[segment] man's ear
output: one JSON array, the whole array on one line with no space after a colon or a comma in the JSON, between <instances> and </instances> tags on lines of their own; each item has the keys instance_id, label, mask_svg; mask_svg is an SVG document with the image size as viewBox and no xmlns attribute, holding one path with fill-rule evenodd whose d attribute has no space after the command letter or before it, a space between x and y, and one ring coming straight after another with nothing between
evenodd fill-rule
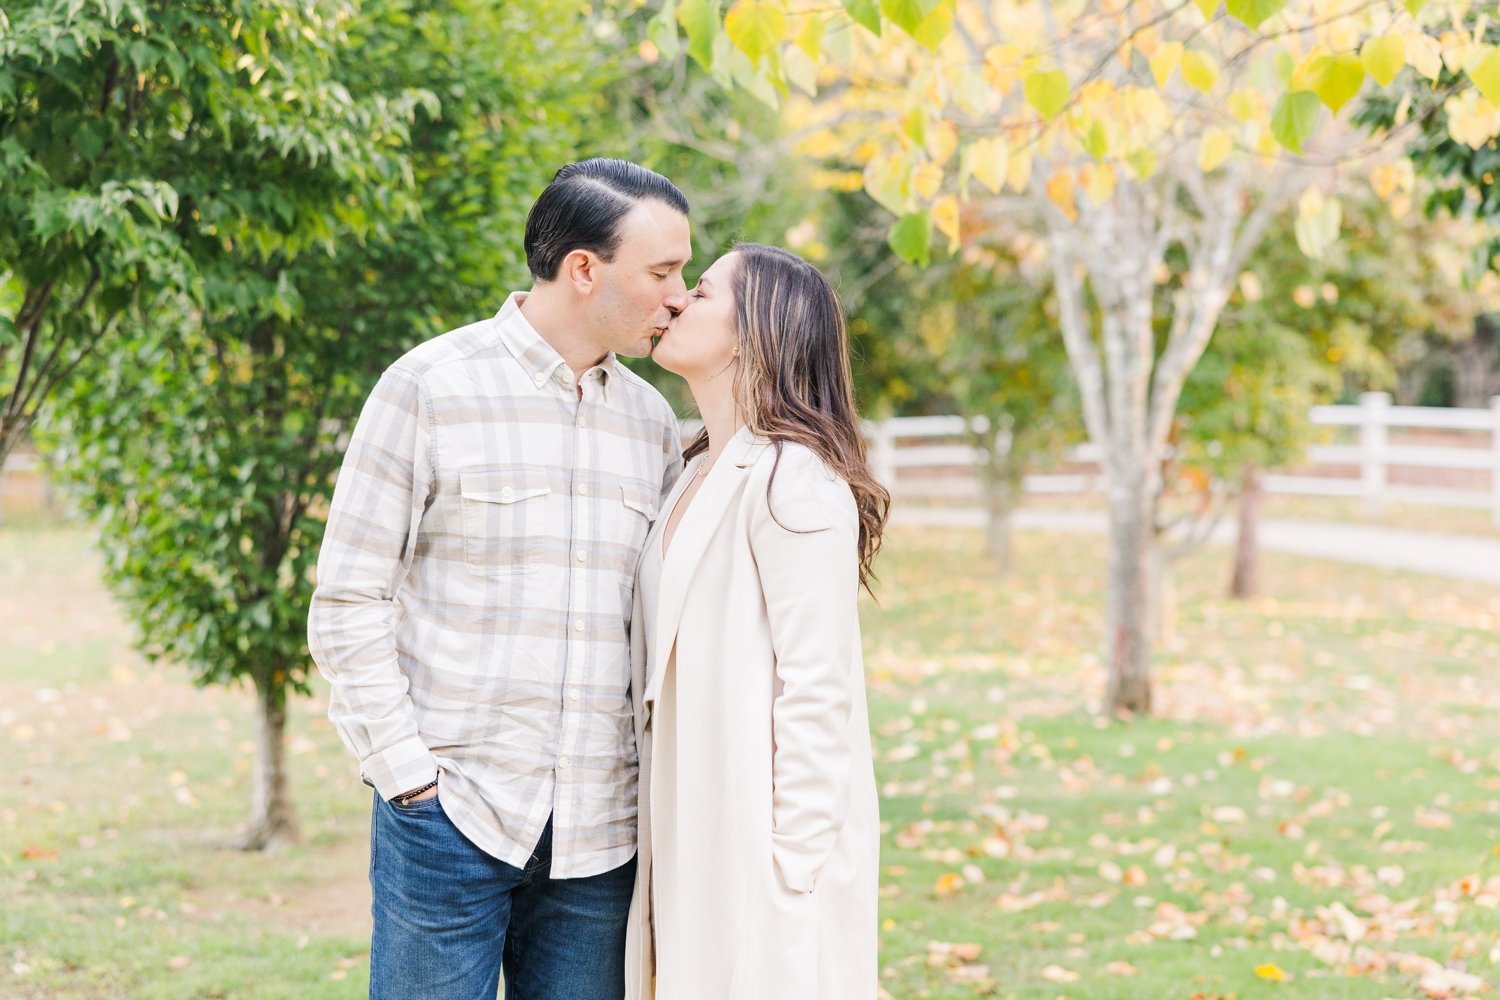
<instances>
[{"instance_id":1,"label":"man's ear","mask_svg":"<svg viewBox=\"0 0 1500 1000\"><path fill-rule=\"evenodd\" d=\"M577 293L583 296L589 296L598 285L600 260L596 255L585 249L575 249L566 255L560 266L559 275L566 280Z\"/></svg>"}]
</instances>

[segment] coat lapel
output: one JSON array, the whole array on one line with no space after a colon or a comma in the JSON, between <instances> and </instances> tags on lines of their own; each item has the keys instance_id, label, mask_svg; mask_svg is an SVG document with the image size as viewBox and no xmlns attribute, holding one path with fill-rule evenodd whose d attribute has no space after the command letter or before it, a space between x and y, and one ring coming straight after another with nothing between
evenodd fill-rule
<instances>
[{"instance_id":1,"label":"coat lapel","mask_svg":"<svg viewBox=\"0 0 1500 1000\"><path fill-rule=\"evenodd\" d=\"M679 521L662 563L652 649L647 651L648 667L645 701L649 707L656 700L671 652L674 648L689 587L714 533L734 506L751 468L769 441L755 436L747 427L741 427L701 484L698 492ZM664 526L686 485L701 466L701 454L684 471L662 511L659 521ZM649 543L661 545L659 532Z\"/></svg>"}]
</instances>

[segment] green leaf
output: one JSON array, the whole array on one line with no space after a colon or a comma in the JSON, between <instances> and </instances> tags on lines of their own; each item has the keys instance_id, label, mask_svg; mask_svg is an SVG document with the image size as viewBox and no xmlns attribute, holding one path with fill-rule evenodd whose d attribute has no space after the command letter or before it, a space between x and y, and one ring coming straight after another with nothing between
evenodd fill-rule
<instances>
[{"instance_id":1,"label":"green leaf","mask_svg":"<svg viewBox=\"0 0 1500 1000\"><path fill-rule=\"evenodd\" d=\"M1194 0L1195 5L1203 15L1207 19L1211 20L1217 11L1220 4L1220 0Z\"/></svg>"},{"instance_id":2,"label":"green leaf","mask_svg":"<svg viewBox=\"0 0 1500 1000\"><path fill-rule=\"evenodd\" d=\"M1410 15L1415 17L1426 4L1426 0L1404 0L1404 6Z\"/></svg>"},{"instance_id":3,"label":"green leaf","mask_svg":"<svg viewBox=\"0 0 1500 1000\"><path fill-rule=\"evenodd\" d=\"M648 37L666 59L671 60L676 59L680 52L681 48L677 18L677 5L675 0L666 0L657 14L650 19L647 29Z\"/></svg>"},{"instance_id":4,"label":"green leaf","mask_svg":"<svg viewBox=\"0 0 1500 1000\"><path fill-rule=\"evenodd\" d=\"M1094 160L1102 160L1108 154L1108 139L1106 131L1102 123L1096 119L1090 125L1082 140L1085 149Z\"/></svg>"},{"instance_id":5,"label":"green leaf","mask_svg":"<svg viewBox=\"0 0 1500 1000\"><path fill-rule=\"evenodd\" d=\"M1365 69L1376 82L1383 87L1391 83L1405 65L1405 42L1400 36L1392 36L1370 38L1361 49L1361 60Z\"/></svg>"},{"instance_id":6,"label":"green leaf","mask_svg":"<svg viewBox=\"0 0 1500 1000\"><path fill-rule=\"evenodd\" d=\"M877 36L881 35L881 20L880 9L876 0L844 0L844 9L853 20Z\"/></svg>"},{"instance_id":7,"label":"green leaf","mask_svg":"<svg viewBox=\"0 0 1500 1000\"><path fill-rule=\"evenodd\" d=\"M1024 77L1023 86L1026 101L1045 119L1049 121L1057 116L1066 105L1069 94L1069 82L1066 74L1059 70L1033 72Z\"/></svg>"},{"instance_id":8,"label":"green leaf","mask_svg":"<svg viewBox=\"0 0 1500 1000\"><path fill-rule=\"evenodd\" d=\"M886 18L909 34L914 34L926 16L927 12L920 0L880 0L880 9Z\"/></svg>"},{"instance_id":9,"label":"green leaf","mask_svg":"<svg viewBox=\"0 0 1500 1000\"><path fill-rule=\"evenodd\" d=\"M1306 141L1314 132L1321 110L1321 102L1317 94L1310 91L1294 91L1283 95L1278 101L1273 113L1271 127L1273 137L1285 148L1300 154Z\"/></svg>"},{"instance_id":10,"label":"green leaf","mask_svg":"<svg viewBox=\"0 0 1500 1000\"><path fill-rule=\"evenodd\" d=\"M905 261L924 267L930 262L930 250L932 234L932 224L930 212L925 210L907 213L891 226L888 238L889 245L895 253Z\"/></svg>"},{"instance_id":11,"label":"green leaf","mask_svg":"<svg viewBox=\"0 0 1500 1000\"><path fill-rule=\"evenodd\" d=\"M1500 47L1491 47L1489 53L1468 69L1467 74L1481 94L1491 105L1500 108Z\"/></svg>"},{"instance_id":12,"label":"green leaf","mask_svg":"<svg viewBox=\"0 0 1500 1000\"><path fill-rule=\"evenodd\" d=\"M785 10L774 0L736 0L727 13L724 22L724 29L733 44L749 58L752 64L757 64L779 44L785 35L787 24Z\"/></svg>"},{"instance_id":13,"label":"green leaf","mask_svg":"<svg viewBox=\"0 0 1500 1000\"><path fill-rule=\"evenodd\" d=\"M807 16L802 28L798 33L795 44L810 60L816 62L820 56L825 27L824 19L819 15L815 13Z\"/></svg>"},{"instance_id":14,"label":"green leaf","mask_svg":"<svg viewBox=\"0 0 1500 1000\"><path fill-rule=\"evenodd\" d=\"M706 70L712 70L714 59L714 42L720 31L719 7L717 0L683 0L677 10L677 19L688 35L687 51L690 57Z\"/></svg>"},{"instance_id":15,"label":"green leaf","mask_svg":"<svg viewBox=\"0 0 1500 1000\"><path fill-rule=\"evenodd\" d=\"M1364 81L1365 73L1363 62L1358 56L1346 53L1319 59L1313 77L1313 87L1318 96L1335 114L1357 94Z\"/></svg>"},{"instance_id":16,"label":"green leaf","mask_svg":"<svg viewBox=\"0 0 1500 1000\"><path fill-rule=\"evenodd\" d=\"M914 40L926 47L935 51L952 32L955 13L953 3L943 0L922 21L913 34Z\"/></svg>"},{"instance_id":17,"label":"green leaf","mask_svg":"<svg viewBox=\"0 0 1500 1000\"><path fill-rule=\"evenodd\" d=\"M1225 0L1227 9L1230 14L1252 29L1257 29L1265 21L1280 11L1286 4L1288 0Z\"/></svg>"}]
</instances>

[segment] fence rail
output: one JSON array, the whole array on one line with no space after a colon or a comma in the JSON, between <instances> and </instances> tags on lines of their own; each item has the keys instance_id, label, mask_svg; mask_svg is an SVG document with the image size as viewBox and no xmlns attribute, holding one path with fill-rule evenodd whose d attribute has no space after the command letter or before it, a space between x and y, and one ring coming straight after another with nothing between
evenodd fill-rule
<instances>
[{"instance_id":1,"label":"fence rail","mask_svg":"<svg viewBox=\"0 0 1500 1000\"><path fill-rule=\"evenodd\" d=\"M1266 475L1265 488L1273 493L1362 499L1366 510L1376 514L1385 503L1405 503L1490 510L1500 526L1500 396L1485 410L1395 406L1387 393L1365 393L1357 405L1319 405L1309 410L1310 421L1332 438L1350 438L1312 445L1301 468ZM989 432L984 417L967 423L961 416L895 418L869 425L876 474L890 485L897 502L933 501L974 503L982 499L975 467L984 460L984 451L973 444L972 434ZM1025 476L1026 492L1046 494L1090 493L1101 488L1100 450L1088 443L1069 449L1057 467Z\"/></svg>"},{"instance_id":2,"label":"fence rail","mask_svg":"<svg viewBox=\"0 0 1500 1000\"><path fill-rule=\"evenodd\" d=\"M1375 513L1387 502L1490 510L1500 526L1500 396L1486 410L1395 406L1385 393L1367 393L1357 405L1315 406L1310 410L1310 421L1336 439L1310 447L1304 467L1267 474L1264 486L1273 493L1362 499L1366 509ZM902 506L928 502L947 508L980 506L982 497L975 467L985 459L970 434L989 432L983 417L970 422L956 415L895 418L869 425L874 468ZM1057 466L1025 476L1025 491L1040 494L1076 494L1097 491L1102 485L1099 448L1087 443L1070 449ZM0 473L0 508L52 503L41 463L30 452L13 453Z\"/></svg>"}]
</instances>

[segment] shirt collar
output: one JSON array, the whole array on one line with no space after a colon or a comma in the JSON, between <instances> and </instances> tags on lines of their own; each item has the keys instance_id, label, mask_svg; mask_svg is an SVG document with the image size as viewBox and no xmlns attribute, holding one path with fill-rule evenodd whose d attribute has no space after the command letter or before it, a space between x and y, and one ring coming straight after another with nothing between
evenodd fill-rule
<instances>
[{"instance_id":1,"label":"shirt collar","mask_svg":"<svg viewBox=\"0 0 1500 1000\"><path fill-rule=\"evenodd\" d=\"M520 308L529 292L512 292L495 317L501 341L516 359L534 387L541 391L551 381L574 392L572 370L558 353L527 320ZM608 384L617 377L619 363L613 353L609 353L599 364L585 373L584 378L596 378L607 392Z\"/></svg>"}]
</instances>

